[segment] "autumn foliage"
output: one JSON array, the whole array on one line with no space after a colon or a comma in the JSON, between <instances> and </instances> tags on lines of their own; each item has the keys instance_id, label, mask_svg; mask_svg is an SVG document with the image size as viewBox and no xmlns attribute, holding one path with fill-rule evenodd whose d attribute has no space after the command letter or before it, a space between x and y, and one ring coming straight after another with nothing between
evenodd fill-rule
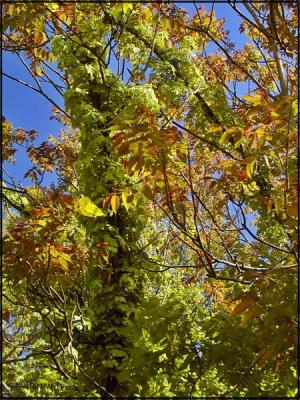
<instances>
[{"instance_id":1,"label":"autumn foliage","mask_svg":"<svg viewBox=\"0 0 300 400\"><path fill-rule=\"evenodd\" d=\"M225 18L217 18L213 5L190 3L189 12L178 4L161 2L139 3L24 2L3 5L4 50L13 53L31 75L31 83L20 81L4 69L4 77L19 82L48 100L53 116L61 125L60 133L41 142L34 126L34 109L31 130L16 127L8 120L2 120L4 172L2 187L4 211L4 299L3 303L4 389L9 396L54 396L114 398L119 396L248 397L271 396L297 396L296 368L297 356L298 168L297 163L297 2L224 4L240 21L239 29L246 39L244 46L235 45L225 27ZM32 164L24 173L24 183L17 184L5 166L18 161L20 147ZM41 386L16 387L17 382L37 382ZM45 183L45 175L51 173L52 183ZM50 385L59 382L59 389Z\"/></svg>"}]
</instances>

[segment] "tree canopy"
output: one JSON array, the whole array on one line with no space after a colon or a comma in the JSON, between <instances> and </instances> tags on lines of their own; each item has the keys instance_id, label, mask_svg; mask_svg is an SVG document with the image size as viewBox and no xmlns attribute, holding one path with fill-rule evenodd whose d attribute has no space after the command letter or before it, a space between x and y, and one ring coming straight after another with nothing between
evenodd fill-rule
<instances>
[{"instance_id":1,"label":"tree canopy","mask_svg":"<svg viewBox=\"0 0 300 400\"><path fill-rule=\"evenodd\" d=\"M34 125L35 112L32 108L32 130L25 130L2 117L4 173L2 185L4 212L3 320L4 366L3 382L5 393L10 396L135 397L145 396L224 397L297 396L297 226L298 222L297 111L297 2L229 2L225 5L240 19L240 33L248 37L245 45L237 46L224 26L225 18L217 18L213 4L192 3L193 13L175 2L35 2L3 4L4 51L12 52L32 78L29 82L22 81L4 69L3 76L29 88L48 100L53 116L61 125L60 133L41 142ZM4 167L18 159L21 147L32 164L24 173L25 182L17 183ZM52 183L44 184L45 173L51 173ZM58 95L63 99L63 108L57 100Z\"/></svg>"}]
</instances>

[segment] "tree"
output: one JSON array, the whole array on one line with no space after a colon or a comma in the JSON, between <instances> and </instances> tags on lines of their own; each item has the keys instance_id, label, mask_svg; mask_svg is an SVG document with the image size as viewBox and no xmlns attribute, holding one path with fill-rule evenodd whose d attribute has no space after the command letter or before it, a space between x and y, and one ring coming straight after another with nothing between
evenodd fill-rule
<instances>
[{"instance_id":1,"label":"tree","mask_svg":"<svg viewBox=\"0 0 300 400\"><path fill-rule=\"evenodd\" d=\"M4 183L4 200L7 216L4 250L5 293L4 298L5 384L13 395L58 393L51 387L14 388L9 382L18 381L63 382L62 395L112 398L116 396L227 396L296 395L296 365L297 169L296 118L297 104L296 47L297 3L242 3L242 9L228 3L242 20L240 28L250 39L242 49L236 50L224 28L224 20L217 19L214 12L196 4L194 16L172 3L60 3L26 4L4 4L5 50L14 52L32 76L36 86L22 82L48 99L53 107L53 116L65 127L59 137L34 146L35 132L17 128L4 120L4 159L11 161L18 144L25 145L33 166L25 174L34 184L19 188L12 179ZM65 107L61 108L45 89L46 82L64 97ZM50 171L58 177L57 183L43 187L43 171ZM243 93L237 86L249 82L249 93ZM207 54L207 46L213 42L218 51Z\"/></svg>"}]
</instances>

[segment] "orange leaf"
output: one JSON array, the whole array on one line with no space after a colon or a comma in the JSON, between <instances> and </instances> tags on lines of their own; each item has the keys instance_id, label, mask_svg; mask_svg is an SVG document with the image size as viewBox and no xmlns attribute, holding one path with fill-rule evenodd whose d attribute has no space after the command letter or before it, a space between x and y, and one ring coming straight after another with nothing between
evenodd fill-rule
<instances>
[{"instance_id":1,"label":"orange leaf","mask_svg":"<svg viewBox=\"0 0 300 400\"><path fill-rule=\"evenodd\" d=\"M5 310L2 312L2 316L3 320L6 320L4 321L8 322L10 317L10 313L9 310L5 309L7 310Z\"/></svg>"},{"instance_id":2,"label":"orange leaf","mask_svg":"<svg viewBox=\"0 0 300 400\"><path fill-rule=\"evenodd\" d=\"M108 208L111 200L111 196L110 194L106 196L103 200L103 208Z\"/></svg>"}]
</instances>

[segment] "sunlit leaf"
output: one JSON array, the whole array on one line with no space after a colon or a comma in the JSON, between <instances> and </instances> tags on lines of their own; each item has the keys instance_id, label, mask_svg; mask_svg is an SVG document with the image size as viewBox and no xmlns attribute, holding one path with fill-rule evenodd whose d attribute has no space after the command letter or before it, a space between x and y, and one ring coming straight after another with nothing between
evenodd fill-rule
<instances>
[{"instance_id":1,"label":"sunlit leaf","mask_svg":"<svg viewBox=\"0 0 300 400\"><path fill-rule=\"evenodd\" d=\"M75 210L80 214L89 217L96 217L105 216L105 213L97 206L90 200L90 198L84 196L75 202Z\"/></svg>"}]
</instances>

